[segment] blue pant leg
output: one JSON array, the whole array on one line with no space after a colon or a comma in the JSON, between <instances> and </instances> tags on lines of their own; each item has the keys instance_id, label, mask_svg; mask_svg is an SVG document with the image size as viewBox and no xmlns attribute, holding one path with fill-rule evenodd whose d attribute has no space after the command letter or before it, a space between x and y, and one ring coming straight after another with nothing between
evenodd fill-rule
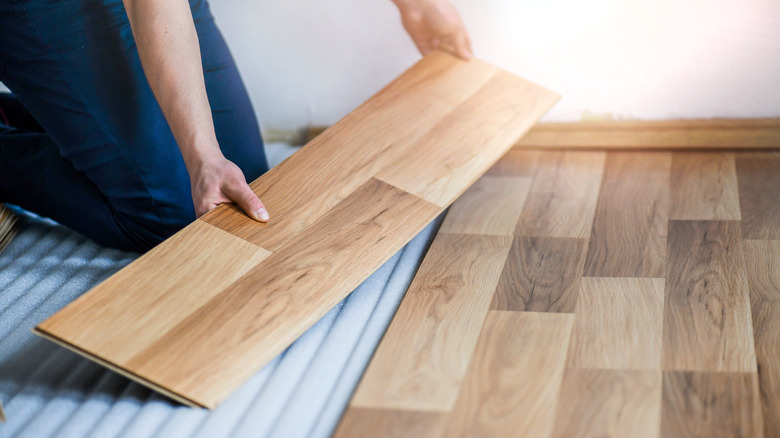
<instances>
[{"instance_id":1,"label":"blue pant leg","mask_svg":"<svg viewBox=\"0 0 780 438\"><path fill-rule=\"evenodd\" d=\"M195 218L188 175L179 151L164 117L146 81L121 0L23 0L0 5L0 58L4 66L2 80L41 125L56 147L59 157L70 162L76 173L52 172L54 152L45 161L23 160L17 164L28 166L25 173L12 181L2 174L3 195L26 208L51 217L103 243L118 247L122 240L130 240L135 249L144 250L172 234ZM50 209L51 199L69 197L74 212ZM42 184L41 179L59 177L57 184ZM85 186L88 181L96 190L73 190ZM115 239L106 239L112 232L126 234ZM12 154L0 152L5 161ZM114 223L103 223L109 217ZM82 182L70 178L86 178ZM96 196L100 199L83 199Z\"/></svg>"}]
</instances>

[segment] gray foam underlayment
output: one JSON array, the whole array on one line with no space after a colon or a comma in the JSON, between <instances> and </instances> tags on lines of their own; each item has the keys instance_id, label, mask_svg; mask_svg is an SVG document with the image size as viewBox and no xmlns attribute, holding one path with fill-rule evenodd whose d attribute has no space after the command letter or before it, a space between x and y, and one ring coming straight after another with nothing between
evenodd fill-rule
<instances>
[{"instance_id":1,"label":"gray foam underlayment","mask_svg":"<svg viewBox=\"0 0 780 438\"><path fill-rule=\"evenodd\" d=\"M136 258L137 254L104 248L55 222L21 212L22 231L0 255L0 396L8 421L0 426L0 437L134 437L325 437L332 433L372 354L390 322L441 220L437 219L388 261L285 351L263 368L213 411L182 406L30 332L33 327ZM276 164L295 150L286 146L273 144L268 147L269 162Z\"/></svg>"}]
</instances>

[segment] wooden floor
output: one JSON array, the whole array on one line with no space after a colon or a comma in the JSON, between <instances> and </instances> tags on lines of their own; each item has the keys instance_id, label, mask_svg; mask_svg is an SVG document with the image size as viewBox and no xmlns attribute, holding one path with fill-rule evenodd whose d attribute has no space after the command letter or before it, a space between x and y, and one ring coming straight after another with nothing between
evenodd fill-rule
<instances>
[{"instance_id":1,"label":"wooden floor","mask_svg":"<svg viewBox=\"0 0 780 438\"><path fill-rule=\"evenodd\" d=\"M772 152L602 152L512 150L452 206L417 275L359 385L335 435L339 437L708 437L780 437L780 155Z\"/></svg>"},{"instance_id":2,"label":"wooden floor","mask_svg":"<svg viewBox=\"0 0 780 438\"><path fill-rule=\"evenodd\" d=\"M477 59L466 62L440 52L433 52L297 153L250 185L270 210L271 221L261 225L229 205L220 206L36 327L36 332L184 403L212 408L288 346L422 230L502 156L558 98L556 94Z\"/></svg>"}]
</instances>

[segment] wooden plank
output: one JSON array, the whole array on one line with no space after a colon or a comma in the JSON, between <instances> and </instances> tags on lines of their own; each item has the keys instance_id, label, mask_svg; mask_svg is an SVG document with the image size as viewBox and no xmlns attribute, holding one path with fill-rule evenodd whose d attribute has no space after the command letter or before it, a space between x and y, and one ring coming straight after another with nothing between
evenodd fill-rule
<instances>
[{"instance_id":1,"label":"wooden plank","mask_svg":"<svg viewBox=\"0 0 780 438\"><path fill-rule=\"evenodd\" d=\"M533 183L516 231L516 235L555 237L586 238L590 236L605 158L605 153L564 152L550 152L542 155L538 162Z\"/></svg>"},{"instance_id":2,"label":"wooden plank","mask_svg":"<svg viewBox=\"0 0 780 438\"><path fill-rule=\"evenodd\" d=\"M557 438L596 437L610 437L621 438L644 437L653 438L658 437L661 412L661 371L578 369L567 369L564 375L553 436Z\"/></svg>"},{"instance_id":3,"label":"wooden plank","mask_svg":"<svg viewBox=\"0 0 780 438\"><path fill-rule=\"evenodd\" d=\"M664 304L663 369L673 370L752 372L756 369L748 290L739 224L732 221L670 221L668 257Z\"/></svg>"},{"instance_id":4,"label":"wooden plank","mask_svg":"<svg viewBox=\"0 0 780 438\"><path fill-rule=\"evenodd\" d=\"M740 210L736 172L733 154L723 153L677 153L673 154L671 172L670 219L683 220L740 220Z\"/></svg>"},{"instance_id":5,"label":"wooden plank","mask_svg":"<svg viewBox=\"0 0 780 438\"><path fill-rule=\"evenodd\" d=\"M358 187L401 155L410 154L415 157L431 148L446 152L462 139L442 141L431 137L422 146L417 143L448 115L458 108L497 73L498 69L480 61L464 63L441 52L433 52L340 121L286 160L250 185L267 206L272 217L270 222L261 226L230 205L216 209L204 216L203 220L272 251L279 248L341 201ZM471 117L487 121L492 111L483 109L484 118L471 113ZM518 82L507 86L526 89L528 83L518 78ZM517 103L518 107L530 108L535 105ZM473 139L470 146L483 145L480 141ZM432 173L434 165L422 173ZM409 149L413 144L417 149ZM507 147L499 147L503 152Z\"/></svg>"},{"instance_id":6,"label":"wooden plank","mask_svg":"<svg viewBox=\"0 0 780 438\"><path fill-rule=\"evenodd\" d=\"M578 368L625 369L642 370L660 370L663 310L664 283L663 279L607 278L583 278L580 287L571 342L567 359L567 366Z\"/></svg>"},{"instance_id":7,"label":"wooden plank","mask_svg":"<svg viewBox=\"0 0 780 438\"><path fill-rule=\"evenodd\" d=\"M507 261L503 268L491 307L495 310L505 310L572 313L575 309L577 294L585 257L586 241L582 239L573 239L542 237L515 237Z\"/></svg>"},{"instance_id":8,"label":"wooden plank","mask_svg":"<svg viewBox=\"0 0 780 438\"><path fill-rule=\"evenodd\" d=\"M472 355L502 267L511 243L511 238L500 236L461 235L440 233L434 241L365 374L352 400L352 406L444 412L453 408Z\"/></svg>"},{"instance_id":9,"label":"wooden plank","mask_svg":"<svg viewBox=\"0 0 780 438\"><path fill-rule=\"evenodd\" d=\"M763 154L756 154L750 155L738 154L736 161L736 166L738 179L742 234L745 239L780 239L780 171L780 157Z\"/></svg>"},{"instance_id":10,"label":"wooden plank","mask_svg":"<svg viewBox=\"0 0 780 438\"><path fill-rule=\"evenodd\" d=\"M663 377L663 392L661 430L660 436L674 438L710 438L763 437L761 412L755 373L682 372L676 371L666 371Z\"/></svg>"},{"instance_id":11,"label":"wooden plank","mask_svg":"<svg viewBox=\"0 0 780 438\"><path fill-rule=\"evenodd\" d=\"M523 207L531 182L531 178L484 176L465 192L451 208L441 226L440 231L450 233L512 236Z\"/></svg>"},{"instance_id":12,"label":"wooden plank","mask_svg":"<svg viewBox=\"0 0 780 438\"><path fill-rule=\"evenodd\" d=\"M743 243L745 259L745 264L747 268L747 276L749 287L751 304L755 304L763 301L780 301L780 241L750 240L744 240Z\"/></svg>"},{"instance_id":13,"label":"wooden plank","mask_svg":"<svg viewBox=\"0 0 780 438\"><path fill-rule=\"evenodd\" d=\"M446 414L441 413L370 408L350 408L345 413L335 433L333 438L362 438L366 437L379 438L400 438L419 437L434 438L443 436L443 429L446 419Z\"/></svg>"},{"instance_id":14,"label":"wooden plank","mask_svg":"<svg viewBox=\"0 0 780 438\"><path fill-rule=\"evenodd\" d=\"M571 122L563 123L543 123L536 126L516 144L515 148L534 148L557 149L561 148L620 149L774 149L780 148L780 118L749 119L701 119L679 120L640 121Z\"/></svg>"},{"instance_id":15,"label":"wooden plank","mask_svg":"<svg viewBox=\"0 0 780 438\"><path fill-rule=\"evenodd\" d=\"M566 352L572 325L572 315L544 313L491 311L488 315L457 404L449 417L447 436L499 437L504 436L548 437L553 427L554 413L563 374Z\"/></svg>"},{"instance_id":16,"label":"wooden plank","mask_svg":"<svg viewBox=\"0 0 780 438\"><path fill-rule=\"evenodd\" d=\"M743 241L749 286L753 329L754 334L759 387L763 418L764 436L769 437L780 436L780 241L747 240Z\"/></svg>"},{"instance_id":17,"label":"wooden plank","mask_svg":"<svg viewBox=\"0 0 780 438\"><path fill-rule=\"evenodd\" d=\"M120 273L114 278L38 326L37 332L89 357L119 369L140 382L194 404L213 407L292 342L413 237L480 176L557 100L558 96L479 60L464 62L442 52L435 51L288 160L250 185L268 206L273 220L265 225L250 220L232 206L221 206ZM200 245L204 228L218 234L211 248ZM258 258L247 257L246 251L233 252L236 245L260 251ZM124 285L137 283L146 285L130 295ZM139 301L123 308L130 297ZM171 286L169 278L181 279Z\"/></svg>"},{"instance_id":18,"label":"wooden plank","mask_svg":"<svg viewBox=\"0 0 780 438\"><path fill-rule=\"evenodd\" d=\"M776 300L768 301L753 302L751 306L754 331L757 366L758 370L758 383L760 395L764 430L764 436L769 437L780 436L780 301Z\"/></svg>"},{"instance_id":19,"label":"wooden plank","mask_svg":"<svg viewBox=\"0 0 780 438\"><path fill-rule=\"evenodd\" d=\"M489 169L486 175L493 176L532 177L534 175L538 161L542 155L542 151L512 149L508 152L493 166Z\"/></svg>"},{"instance_id":20,"label":"wooden plank","mask_svg":"<svg viewBox=\"0 0 780 438\"><path fill-rule=\"evenodd\" d=\"M406 146L407 152L416 151L416 154L404 153L376 174L377 178L442 207L449 205L471 184L483 174L485 170L495 164L508 149L501 146L515 141L535 123L536 119L528 116L537 112L536 108L541 105L549 105L549 92L529 82L521 83L517 77L499 70L484 86L435 126L416 143ZM473 117L489 111L492 117ZM436 168L432 170L429 162L437 163ZM432 143L442 146L437 148L429 147Z\"/></svg>"},{"instance_id":21,"label":"wooden plank","mask_svg":"<svg viewBox=\"0 0 780 438\"><path fill-rule=\"evenodd\" d=\"M667 153L612 152L607 155L604 174L599 195L584 272L585 277L663 277L665 270L669 183L671 155Z\"/></svg>"}]
</instances>

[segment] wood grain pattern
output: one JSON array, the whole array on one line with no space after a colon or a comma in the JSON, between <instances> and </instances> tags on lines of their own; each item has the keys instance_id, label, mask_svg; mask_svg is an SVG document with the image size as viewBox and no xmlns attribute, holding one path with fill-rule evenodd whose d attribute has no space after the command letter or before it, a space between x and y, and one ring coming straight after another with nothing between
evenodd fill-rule
<instances>
[{"instance_id":1,"label":"wood grain pattern","mask_svg":"<svg viewBox=\"0 0 780 438\"><path fill-rule=\"evenodd\" d=\"M468 234L499 235L512 236L530 187L531 178L485 176L479 180L460 197L457 203L451 207L440 228L440 232Z\"/></svg>"},{"instance_id":2,"label":"wood grain pattern","mask_svg":"<svg viewBox=\"0 0 780 438\"><path fill-rule=\"evenodd\" d=\"M553 426L554 414L564 369L563 365L572 325L572 315L546 313L491 311L487 316L473 359L457 403L449 418L447 437L464 436L479 437L518 436L548 437Z\"/></svg>"},{"instance_id":3,"label":"wood grain pattern","mask_svg":"<svg viewBox=\"0 0 780 438\"><path fill-rule=\"evenodd\" d=\"M780 300L760 301L751 303L752 319L755 336L755 344L758 373L758 381L764 430L764 436L769 437L780 436Z\"/></svg>"},{"instance_id":4,"label":"wood grain pattern","mask_svg":"<svg viewBox=\"0 0 780 438\"><path fill-rule=\"evenodd\" d=\"M440 233L434 241L390 327L367 370L352 402L354 406L368 407L410 409L445 412L453 407L472 355L504 261L512 239L502 236L459 235Z\"/></svg>"},{"instance_id":5,"label":"wood grain pattern","mask_svg":"<svg viewBox=\"0 0 780 438\"><path fill-rule=\"evenodd\" d=\"M664 285L664 279L609 278L583 278L579 290L575 321L567 361L568 367L637 370L661 370L661 351Z\"/></svg>"},{"instance_id":6,"label":"wood grain pattern","mask_svg":"<svg viewBox=\"0 0 780 438\"><path fill-rule=\"evenodd\" d=\"M509 310L570 313L574 312L577 299L577 292L585 258L586 242L581 239L572 239L541 237L516 237L513 243L502 271L491 309L498 310Z\"/></svg>"},{"instance_id":7,"label":"wood grain pattern","mask_svg":"<svg viewBox=\"0 0 780 438\"><path fill-rule=\"evenodd\" d=\"M445 207L450 204L459 196L509 149L501 146L515 141L535 123L538 106L549 106L550 93L529 82L525 82L507 72L499 71L484 86L435 126L415 144L409 144L405 150L418 152L401 154L395 162L390 163L377 173L376 177L439 206ZM484 114L489 112L491 117L475 117L475 114ZM435 169L431 169L430 162L438 163ZM441 146L437 148L429 147L432 143ZM481 144L475 149L474 144Z\"/></svg>"},{"instance_id":8,"label":"wood grain pattern","mask_svg":"<svg viewBox=\"0 0 780 438\"><path fill-rule=\"evenodd\" d=\"M421 311L404 313L393 320L388 333L405 333L406 341L391 337L395 354L377 354L369 366L390 376L402 355L406 379L431 374L431 352L462 344L464 326L471 332L485 319L464 378L449 385L450 397L457 393L457 403L447 408L421 404L427 389L393 405L393 411L437 415L435 428L408 436L659 437L780 436L780 240L770 240L776 219L759 211L763 203L774 203L780 182L763 163L779 159L775 152L672 154L665 152L607 152L566 158L565 152L514 150L483 177L491 191L473 189L454 204L437 239L450 240L458 233L488 233L511 222L512 211L495 204L523 200L524 192L510 195L518 179L533 178L505 261L482 265L483 275L502 266L491 307L489 313L432 311L418 295L404 298ZM450 265L441 248L425 258L436 257L437 263L426 268L425 276L460 281L462 275L477 276L476 268L463 269L463 259ZM602 176L597 187L598 203L582 201L593 194L571 184L585 174ZM681 217L732 217L741 208L741 220L669 220L672 201ZM367 384L377 393L382 391L381 375L374 374L359 384L358 395ZM413 380L415 388L441 386L439 375ZM570 329L571 335L565 354L549 354L561 345ZM381 436L366 422L360 436ZM590 234L583 234L583 222L595 213ZM383 431L394 417L389 415L377 420ZM415 330L423 319L426 323L421 342ZM354 397L348 410L361 410ZM427 341L430 332L437 332L435 341ZM506 214L496 222L496 210ZM761 240L742 240L755 234ZM585 237L549 237L556 234ZM456 361L466 363L465 352Z\"/></svg>"},{"instance_id":9,"label":"wood grain pattern","mask_svg":"<svg viewBox=\"0 0 780 438\"><path fill-rule=\"evenodd\" d=\"M602 437L628 438L633 437L658 437L661 409L661 371L641 371L582 369L567 369L563 379L553 436L557 438Z\"/></svg>"},{"instance_id":10,"label":"wood grain pattern","mask_svg":"<svg viewBox=\"0 0 780 438\"><path fill-rule=\"evenodd\" d=\"M212 408L285 348L404 245L497 161L512 145L558 98L555 94L479 60L464 62L442 52L435 51L279 166L250 185L269 207L273 219L267 224L256 223L229 205L218 207L128 268L38 326L37 332L101 363L108 364L145 384L193 404ZM128 295L127 285L143 285ZM492 291L485 298L485 312Z\"/></svg>"},{"instance_id":11,"label":"wood grain pattern","mask_svg":"<svg viewBox=\"0 0 780 438\"><path fill-rule=\"evenodd\" d=\"M667 225L668 217L669 176L671 164L671 155L667 153L646 153L610 152L607 157L583 275L591 277L663 277L665 270Z\"/></svg>"},{"instance_id":12,"label":"wood grain pattern","mask_svg":"<svg viewBox=\"0 0 780 438\"><path fill-rule=\"evenodd\" d=\"M733 153L703 153L675 153L672 160L671 177L670 219L685 220L740 220L740 209L735 165Z\"/></svg>"},{"instance_id":13,"label":"wood grain pattern","mask_svg":"<svg viewBox=\"0 0 780 438\"><path fill-rule=\"evenodd\" d=\"M399 438L420 437L433 438L443 436L443 429L446 423L446 414L434 412L425 412L370 408L353 408L346 411L337 430L334 434L334 438Z\"/></svg>"},{"instance_id":14,"label":"wood grain pattern","mask_svg":"<svg viewBox=\"0 0 780 438\"><path fill-rule=\"evenodd\" d=\"M541 156L538 162L533 183L516 231L517 235L530 236L586 238L590 236L605 158L605 153L559 152L547 152Z\"/></svg>"},{"instance_id":15,"label":"wood grain pattern","mask_svg":"<svg viewBox=\"0 0 780 438\"><path fill-rule=\"evenodd\" d=\"M780 147L780 118L757 118L755 119L706 119L643 121L602 121L554 123L541 123L536 126L525 136L517 142L516 148L533 148L556 149L560 148L581 149L593 148L606 149L756 149L764 148L773 149Z\"/></svg>"},{"instance_id":16,"label":"wood grain pattern","mask_svg":"<svg viewBox=\"0 0 780 438\"><path fill-rule=\"evenodd\" d=\"M661 428L661 436L672 438L709 438L762 437L762 421L755 373L678 372L666 371L663 378L663 394Z\"/></svg>"},{"instance_id":17,"label":"wood grain pattern","mask_svg":"<svg viewBox=\"0 0 780 438\"><path fill-rule=\"evenodd\" d=\"M739 191L739 199L741 210L741 224L743 237L747 239L780 239L780 176L780 157L767 154L739 154L736 163Z\"/></svg>"},{"instance_id":18,"label":"wood grain pattern","mask_svg":"<svg viewBox=\"0 0 780 438\"><path fill-rule=\"evenodd\" d=\"M663 345L664 353L664 368L670 370L754 372L756 368L748 289L738 221L670 221L665 300Z\"/></svg>"}]
</instances>

